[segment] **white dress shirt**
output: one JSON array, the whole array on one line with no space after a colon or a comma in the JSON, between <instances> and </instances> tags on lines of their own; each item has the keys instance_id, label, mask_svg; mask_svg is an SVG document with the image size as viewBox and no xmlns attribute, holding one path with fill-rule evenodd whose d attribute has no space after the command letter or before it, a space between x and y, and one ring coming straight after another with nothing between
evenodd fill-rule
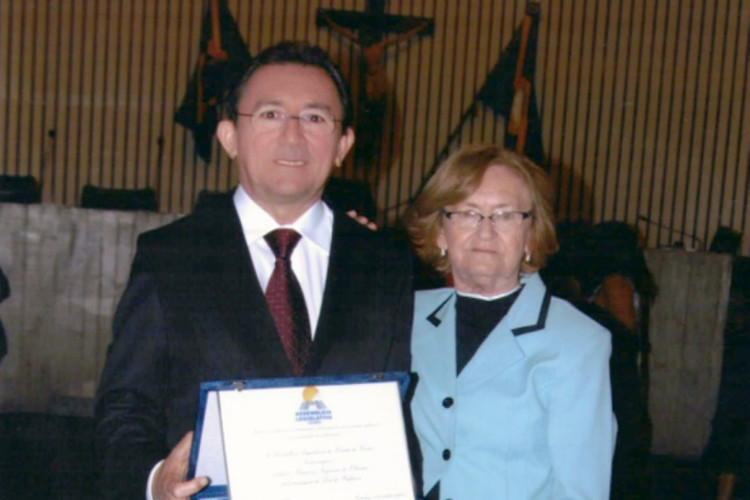
<instances>
[{"instance_id":1,"label":"white dress shirt","mask_svg":"<svg viewBox=\"0 0 750 500\"><path fill-rule=\"evenodd\" d=\"M292 269L298 280L304 296L310 322L310 328L313 338L319 317L326 280L333 228L333 211L321 201L317 202L292 224L280 225L238 186L235 192L233 200L240 219L244 235L261 288L265 293L275 262L275 255L264 239L264 235L278 228L291 228L301 234L301 238L294 249L291 258Z\"/></svg>"}]
</instances>

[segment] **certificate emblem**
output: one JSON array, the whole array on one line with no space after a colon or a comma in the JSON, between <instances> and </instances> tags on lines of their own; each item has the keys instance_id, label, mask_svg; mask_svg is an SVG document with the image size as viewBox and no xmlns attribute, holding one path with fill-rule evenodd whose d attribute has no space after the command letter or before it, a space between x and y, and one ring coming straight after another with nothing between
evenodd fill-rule
<instances>
[{"instance_id":1,"label":"certificate emblem","mask_svg":"<svg viewBox=\"0 0 750 500\"><path fill-rule=\"evenodd\" d=\"M306 386L302 391L302 401L295 415L296 422L306 422L310 424L318 424L326 420L332 420L332 412L326 406L319 396L319 389L314 386Z\"/></svg>"}]
</instances>

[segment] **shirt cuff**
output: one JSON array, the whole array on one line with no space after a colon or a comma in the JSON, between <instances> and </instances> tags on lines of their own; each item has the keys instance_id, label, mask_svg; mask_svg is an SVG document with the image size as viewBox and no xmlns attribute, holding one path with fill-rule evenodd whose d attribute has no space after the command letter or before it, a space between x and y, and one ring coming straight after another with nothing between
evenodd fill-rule
<instances>
[{"instance_id":1,"label":"shirt cuff","mask_svg":"<svg viewBox=\"0 0 750 500\"><path fill-rule=\"evenodd\" d=\"M152 468L148 478L147 484L146 495L146 500L154 500L152 494L152 489L153 479L156 472L160 467L165 460L161 460Z\"/></svg>"}]
</instances>

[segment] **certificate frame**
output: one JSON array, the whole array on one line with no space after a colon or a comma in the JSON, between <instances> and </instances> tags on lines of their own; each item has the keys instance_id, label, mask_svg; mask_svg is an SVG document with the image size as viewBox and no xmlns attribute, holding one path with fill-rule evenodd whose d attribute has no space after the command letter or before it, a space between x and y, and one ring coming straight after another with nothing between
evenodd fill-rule
<instances>
[{"instance_id":1,"label":"certificate frame","mask_svg":"<svg viewBox=\"0 0 750 500\"><path fill-rule=\"evenodd\" d=\"M199 406L189 463L188 478L192 478L198 475L209 475L212 479L211 485L192 497L196 500L229 500L230 496L228 460L236 460L236 451L232 451L233 441L229 442L229 448L225 446L224 426L229 433L233 427L222 419L232 414L227 411L223 418L221 412L222 400L230 401L239 399L236 393L261 389L273 389L265 393L275 393L294 388L306 391L310 388L322 388L332 387L334 391L341 391L349 388L334 388L338 385L352 386L359 391L361 385L363 390L377 389L364 387L363 384L388 384L397 388L399 400L399 412L398 417L403 435L403 450L399 445L395 454L397 458L403 453L406 458L405 467L413 493L413 485L406 441L406 430L403 415L403 404L411 382L411 376L405 372L378 372L358 374L289 378L252 379L203 382L200 387ZM314 420L326 415L316 410L317 406L309 412L298 411L297 419ZM261 394L257 392L246 396L255 397ZM246 395L238 395L242 400Z\"/></svg>"}]
</instances>

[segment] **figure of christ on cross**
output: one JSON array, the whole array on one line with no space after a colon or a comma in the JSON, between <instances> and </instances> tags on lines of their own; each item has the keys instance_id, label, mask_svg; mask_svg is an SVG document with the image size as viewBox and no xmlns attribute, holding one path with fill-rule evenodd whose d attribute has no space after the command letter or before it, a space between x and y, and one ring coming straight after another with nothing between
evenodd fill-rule
<instances>
[{"instance_id":1,"label":"figure of christ on cross","mask_svg":"<svg viewBox=\"0 0 750 500\"><path fill-rule=\"evenodd\" d=\"M430 19L405 16L390 15L385 13L385 0L367 0L365 12L318 9L316 22L319 27L328 27L341 36L361 47L359 97L356 112L357 119L356 128L357 144L355 152L355 167L362 168L377 164L379 160L377 153L381 145L384 134L384 119L387 101L388 82L384 64L385 50L415 36L432 34L434 27L434 21ZM385 37L391 32L395 36Z\"/></svg>"}]
</instances>

